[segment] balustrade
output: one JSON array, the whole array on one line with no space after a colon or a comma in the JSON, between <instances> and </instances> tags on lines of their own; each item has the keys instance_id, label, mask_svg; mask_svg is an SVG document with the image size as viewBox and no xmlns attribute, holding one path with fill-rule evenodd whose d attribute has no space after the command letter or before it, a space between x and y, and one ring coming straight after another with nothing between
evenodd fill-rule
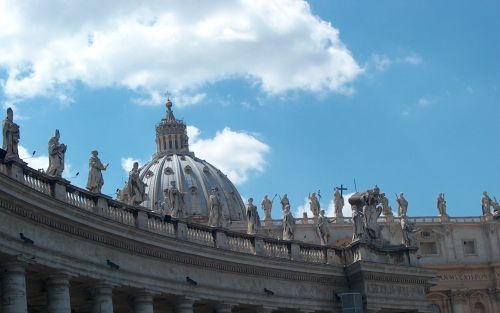
<instances>
[{"instance_id":1,"label":"balustrade","mask_svg":"<svg viewBox=\"0 0 500 313\"><path fill-rule=\"evenodd\" d=\"M288 245L289 244L285 242L273 241L269 241L265 240L264 243L264 249L266 253L266 255L270 257L283 258L289 259L290 257Z\"/></svg>"},{"instance_id":2,"label":"balustrade","mask_svg":"<svg viewBox=\"0 0 500 313\"><path fill-rule=\"evenodd\" d=\"M302 246L300 247L300 251L302 258L302 260L306 262L317 263L326 263L326 250L321 248L311 247L306 247Z\"/></svg>"},{"instance_id":3,"label":"balustrade","mask_svg":"<svg viewBox=\"0 0 500 313\"><path fill-rule=\"evenodd\" d=\"M234 251L246 253L251 254L255 254L255 250L251 239L243 236L244 235L239 235L227 234L227 239L228 249Z\"/></svg>"},{"instance_id":4,"label":"balustrade","mask_svg":"<svg viewBox=\"0 0 500 313\"><path fill-rule=\"evenodd\" d=\"M31 172L25 172L23 176L24 176L24 184L32 188L45 194L50 195L51 193L50 189L50 185L47 181L43 180L38 177L34 176Z\"/></svg>"},{"instance_id":5,"label":"balustrade","mask_svg":"<svg viewBox=\"0 0 500 313\"><path fill-rule=\"evenodd\" d=\"M194 242L213 247L215 246L215 243L212 231L211 230L207 230L195 227L192 227L188 226L187 231L187 237L189 241Z\"/></svg>"},{"instance_id":6,"label":"balustrade","mask_svg":"<svg viewBox=\"0 0 500 313\"><path fill-rule=\"evenodd\" d=\"M133 212L124 209L119 207L113 206L109 206L109 217L114 220L131 226L135 226L135 220Z\"/></svg>"},{"instance_id":7,"label":"balustrade","mask_svg":"<svg viewBox=\"0 0 500 313\"><path fill-rule=\"evenodd\" d=\"M70 204L87 210L92 211L95 206L95 202L91 198L77 190L73 190L75 191L68 191L66 192L65 201L66 202Z\"/></svg>"},{"instance_id":8,"label":"balustrade","mask_svg":"<svg viewBox=\"0 0 500 313\"><path fill-rule=\"evenodd\" d=\"M169 222L164 222L159 216L151 215L149 216L148 217L148 229L153 232L160 234L163 234L171 236L175 236L175 229L173 224Z\"/></svg>"}]
</instances>

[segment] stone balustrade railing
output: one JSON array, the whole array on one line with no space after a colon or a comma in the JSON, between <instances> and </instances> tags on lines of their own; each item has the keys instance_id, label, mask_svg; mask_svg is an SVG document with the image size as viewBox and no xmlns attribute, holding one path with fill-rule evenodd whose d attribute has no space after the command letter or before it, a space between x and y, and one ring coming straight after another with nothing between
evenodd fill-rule
<instances>
[{"instance_id":1,"label":"stone balustrade railing","mask_svg":"<svg viewBox=\"0 0 500 313\"><path fill-rule=\"evenodd\" d=\"M103 194L96 194L75 186L63 179L51 177L41 172L34 170L19 162L11 161L6 163L0 162L0 174L18 181L38 192L78 208L94 213L123 224L159 234L184 240L205 246L229 250L242 253L313 263L329 264L335 261L336 250L342 251L342 247L314 245L293 241L285 241L257 235L249 235L232 231L222 228L215 228L175 218L163 219L165 217L141 207L133 207L115 200ZM460 223L481 222L481 217L450 217L449 222ZM441 222L441 217L416 217L410 219L418 223L432 223ZM352 223L351 216L337 219L333 218L334 222L343 223ZM312 224L314 219L297 218L297 224ZM271 220L264 223L266 225L279 225L282 220ZM386 221L385 217L381 217L381 222ZM394 216L393 221L400 220Z\"/></svg>"}]
</instances>

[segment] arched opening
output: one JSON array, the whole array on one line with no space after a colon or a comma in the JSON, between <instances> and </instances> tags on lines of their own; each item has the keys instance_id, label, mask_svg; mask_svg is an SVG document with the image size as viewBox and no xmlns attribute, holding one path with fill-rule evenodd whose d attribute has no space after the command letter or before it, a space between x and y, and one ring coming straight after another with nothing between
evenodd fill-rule
<instances>
[{"instance_id":1,"label":"arched opening","mask_svg":"<svg viewBox=\"0 0 500 313\"><path fill-rule=\"evenodd\" d=\"M485 304L479 303L481 302L476 302L473 309L473 313L488 313L484 305Z\"/></svg>"},{"instance_id":2,"label":"arched opening","mask_svg":"<svg viewBox=\"0 0 500 313\"><path fill-rule=\"evenodd\" d=\"M431 304L430 307L430 312L433 313L441 313L441 311L440 307L436 304Z\"/></svg>"}]
</instances>

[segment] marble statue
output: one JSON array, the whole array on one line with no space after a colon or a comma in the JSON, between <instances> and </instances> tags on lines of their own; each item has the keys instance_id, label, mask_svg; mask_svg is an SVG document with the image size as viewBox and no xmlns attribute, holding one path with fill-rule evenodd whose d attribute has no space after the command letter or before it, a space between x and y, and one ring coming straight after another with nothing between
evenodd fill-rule
<instances>
[{"instance_id":1,"label":"marble statue","mask_svg":"<svg viewBox=\"0 0 500 313\"><path fill-rule=\"evenodd\" d=\"M343 216L342 210L344 206L344 199L338 189L336 189L334 193L334 211L335 217L340 218L344 217Z\"/></svg>"},{"instance_id":2,"label":"marble statue","mask_svg":"<svg viewBox=\"0 0 500 313\"><path fill-rule=\"evenodd\" d=\"M381 193L380 200L380 204L382 208L382 212L384 216L393 216L392 209L389 204L389 200L385 195L384 193Z\"/></svg>"},{"instance_id":3,"label":"marble statue","mask_svg":"<svg viewBox=\"0 0 500 313\"><path fill-rule=\"evenodd\" d=\"M294 238L295 225L295 221L293 216L290 210L290 206L288 204L285 208L283 218L282 224L283 228L283 235L282 239L285 240L293 240Z\"/></svg>"},{"instance_id":4,"label":"marble statue","mask_svg":"<svg viewBox=\"0 0 500 313\"><path fill-rule=\"evenodd\" d=\"M378 223L378 219L382 211L382 206L376 206L380 203L379 198L380 194L379 194L377 189L371 189L373 190L368 190L365 196L365 203L363 207L364 225L366 235L371 239L376 239L380 237L380 228Z\"/></svg>"},{"instance_id":5,"label":"marble statue","mask_svg":"<svg viewBox=\"0 0 500 313\"><path fill-rule=\"evenodd\" d=\"M129 176L127 184L127 188L128 200L130 205L139 205L146 200L148 197L145 190L146 184L141 180L139 175L140 173L139 166L138 162L134 162L133 167L129 173Z\"/></svg>"},{"instance_id":6,"label":"marble statue","mask_svg":"<svg viewBox=\"0 0 500 313\"><path fill-rule=\"evenodd\" d=\"M408 205L408 201L405 198L402 191L401 193L400 191L399 197L397 197L398 209L398 216L401 217L406 216L407 212Z\"/></svg>"},{"instance_id":7,"label":"marble statue","mask_svg":"<svg viewBox=\"0 0 500 313\"><path fill-rule=\"evenodd\" d=\"M51 176L57 177L61 177L64 170L64 165L65 153L68 147L64 144L59 143L60 135L59 130L56 129L55 134L49 141L48 143L49 165L46 173Z\"/></svg>"},{"instance_id":8,"label":"marble statue","mask_svg":"<svg viewBox=\"0 0 500 313\"><path fill-rule=\"evenodd\" d=\"M329 221L327 217L325 217L325 211L321 209L320 214L320 215L318 219L318 225L317 225L320 236L322 246L323 245L325 245L329 243L330 234L329 231Z\"/></svg>"},{"instance_id":9,"label":"marble statue","mask_svg":"<svg viewBox=\"0 0 500 313\"><path fill-rule=\"evenodd\" d=\"M310 209L313 214L314 217L317 218L319 216L321 208L320 209L320 204L318 198L316 197L316 193L312 192L314 193L308 195Z\"/></svg>"},{"instance_id":10,"label":"marble statue","mask_svg":"<svg viewBox=\"0 0 500 313\"><path fill-rule=\"evenodd\" d=\"M175 181L170 181L171 186L165 190L166 202L168 211L172 217L179 218L183 217L184 208L185 204L184 199L184 194L177 187Z\"/></svg>"},{"instance_id":11,"label":"marble statue","mask_svg":"<svg viewBox=\"0 0 500 313\"><path fill-rule=\"evenodd\" d=\"M402 244L406 245L407 246L416 246L416 240L414 236L414 233L418 231L415 227L415 224L409 220L407 216L403 216L401 219L401 225L403 237L402 238Z\"/></svg>"},{"instance_id":12,"label":"marble statue","mask_svg":"<svg viewBox=\"0 0 500 313\"><path fill-rule=\"evenodd\" d=\"M208 225L214 227L221 227L222 225L222 210L218 189L214 188L211 193L209 200L210 205L209 212Z\"/></svg>"},{"instance_id":13,"label":"marble statue","mask_svg":"<svg viewBox=\"0 0 500 313\"><path fill-rule=\"evenodd\" d=\"M446 209L446 202L445 198L444 193L439 193L437 200L437 206L439 213L440 216L447 216Z\"/></svg>"},{"instance_id":14,"label":"marble statue","mask_svg":"<svg viewBox=\"0 0 500 313\"><path fill-rule=\"evenodd\" d=\"M494 200L492 202L493 211L493 216L497 219L499 219L500 217L500 205L497 201L496 197L494 197Z\"/></svg>"},{"instance_id":15,"label":"marble statue","mask_svg":"<svg viewBox=\"0 0 500 313\"><path fill-rule=\"evenodd\" d=\"M253 198L249 198L248 201L246 210L247 220L247 234L251 234L252 235L258 233L259 230L261 225L260 222L260 218L257 211L257 207L253 204Z\"/></svg>"},{"instance_id":16,"label":"marble statue","mask_svg":"<svg viewBox=\"0 0 500 313\"><path fill-rule=\"evenodd\" d=\"M264 219L266 220L270 220L271 218L272 205L272 201L268 199L268 195L265 195L261 203L261 206L264 213Z\"/></svg>"},{"instance_id":17,"label":"marble statue","mask_svg":"<svg viewBox=\"0 0 500 313\"><path fill-rule=\"evenodd\" d=\"M302 224L308 224L308 217L307 212L303 212L302 217Z\"/></svg>"},{"instance_id":18,"label":"marble statue","mask_svg":"<svg viewBox=\"0 0 500 313\"><path fill-rule=\"evenodd\" d=\"M483 194L483 196L481 200L482 210L484 216L489 215L491 215L491 205L492 201L490 197L488 195L486 191L484 191Z\"/></svg>"},{"instance_id":19,"label":"marble statue","mask_svg":"<svg viewBox=\"0 0 500 313\"><path fill-rule=\"evenodd\" d=\"M362 238L365 232L364 222L363 213L357 206L351 205L352 210L353 228L353 241Z\"/></svg>"},{"instance_id":20,"label":"marble statue","mask_svg":"<svg viewBox=\"0 0 500 313\"><path fill-rule=\"evenodd\" d=\"M91 156L89 162L89 173L86 188L90 191L96 193L101 193L101 189L104 184L103 176L101 171L106 170L109 164L103 164L98 157L98 151L95 150L91 152Z\"/></svg>"},{"instance_id":21,"label":"marble statue","mask_svg":"<svg viewBox=\"0 0 500 313\"><path fill-rule=\"evenodd\" d=\"M286 207L286 206L290 206L290 204L289 200L287 196L287 194L284 194L283 198L281 198L280 203L281 203L283 212L285 211Z\"/></svg>"},{"instance_id":22,"label":"marble statue","mask_svg":"<svg viewBox=\"0 0 500 313\"><path fill-rule=\"evenodd\" d=\"M20 139L20 129L19 125L13 122L13 111L10 107L7 110L7 116L3 122L3 148L6 152L5 159L19 159L18 146Z\"/></svg>"}]
</instances>

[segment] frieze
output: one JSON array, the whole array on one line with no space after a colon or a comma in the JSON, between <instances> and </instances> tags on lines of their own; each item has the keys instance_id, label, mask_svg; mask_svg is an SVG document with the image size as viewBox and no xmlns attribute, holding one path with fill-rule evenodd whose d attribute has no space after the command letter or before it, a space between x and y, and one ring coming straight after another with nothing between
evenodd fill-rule
<instances>
[{"instance_id":1,"label":"frieze","mask_svg":"<svg viewBox=\"0 0 500 313\"><path fill-rule=\"evenodd\" d=\"M493 275L491 273L487 272L440 272L436 275L439 280L448 281L480 281L491 280L493 279ZM499 275L499 273L496 274Z\"/></svg>"},{"instance_id":2,"label":"frieze","mask_svg":"<svg viewBox=\"0 0 500 313\"><path fill-rule=\"evenodd\" d=\"M147 244L134 244L131 239L124 240L101 234L96 231L89 231L70 224L61 222L43 215L37 214L27 209L13 204L3 199L0 199L0 207L18 215L57 230L105 245L126 250L135 253L151 257L158 258L177 263L185 264L229 272L274 278L301 281L305 281L329 285L336 284L342 284L345 282L343 277L325 277L308 273L300 274L283 271L269 271L265 269L257 267L248 267L222 262L218 262L205 258L194 258L188 254L178 253L173 254L170 250L148 246L144 246Z\"/></svg>"},{"instance_id":3,"label":"frieze","mask_svg":"<svg viewBox=\"0 0 500 313\"><path fill-rule=\"evenodd\" d=\"M388 295L404 297L425 297L425 287L421 286L409 286L394 284L369 283L368 283L366 286L367 294L388 296Z\"/></svg>"}]
</instances>

